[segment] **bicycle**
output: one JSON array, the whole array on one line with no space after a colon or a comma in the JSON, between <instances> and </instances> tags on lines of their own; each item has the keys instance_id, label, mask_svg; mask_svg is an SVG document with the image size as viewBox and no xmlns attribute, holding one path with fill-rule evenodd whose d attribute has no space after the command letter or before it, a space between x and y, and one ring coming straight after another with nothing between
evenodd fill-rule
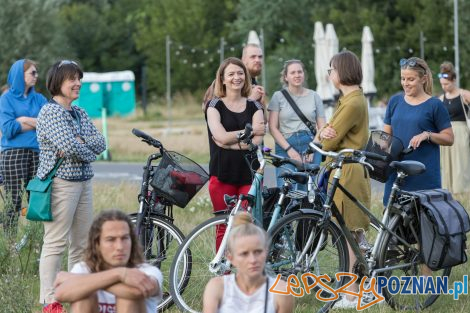
<instances>
[{"instance_id":1,"label":"bicycle","mask_svg":"<svg viewBox=\"0 0 470 313\"><path fill-rule=\"evenodd\" d=\"M137 129L133 129L132 133L146 143L158 149L158 152L149 156L143 169L141 188L138 198L139 204L139 211L130 215L132 221L135 225L139 240L143 248L143 252L146 262L159 268L162 272L164 277L169 277L170 265L178 246L184 241L184 234L174 225L173 212L173 205L184 207L198 191L208 181L208 174L197 164L191 160L175 152L167 151L159 141ZM168 290L169 286L166 280L163 286L163 298L158 307L158 311L160 312L172 305L173 301ZM182 277L191 274L191 250L183 255ZM178 288L184 288L182 279L177 284ZM157 160L161 161L156 165L152 164Z\"/></svg>"},{"instance_id":2,"label":"bicycle","mask_svg":"<svg viewBox=\"0 0 470 313\"><path fill-rule=\"evenodd\" d=\"M420 269L423 265L419 249L420 244L417 203L415 197L399 188L405 177L422 173L425 169L423 164L413 161L392 161L389 166L396 170L398 174L393 186L389 201L380 221L373 213L355 198L339 181L341 177L343 165L347 163L358 163L373 169L367 160L375 160L386 161L386 157L365 151L350 149L344 149L338 152L327 152L311 142L311 149L333 159L330 165L334 174L323 207L319 210L304 209L283 217L269 233L273 241L268 254L268 261L272 268L278 269L276 273L286 278L292 275L296 276L306 273L314 273L318 276L324 275L324 285L313 284L315 293L326 301L316 300L314 296L305 297L301 300L307 303L312 311L326 312L333 307L338 298L332 290L337 290L348 282L346 276L336 276L336 273L349 272L348 243L357 259L352 270L360 282L364 277L375 278L379 275L384 277L399 276L416 276L420 274ZM378 228L378 233L372 246L367 244L359 245L347 227L338 209L333 202L333 197L338 188L365 213ZM391 292L386 285L381 291L387 303L394 309L421 309L429 306L437 300L438 295L410 295ZM433 272L433 276L447 276L451 273L449 269ZM364 298L367 302L380 301L370 294L366 294ZM300 244L295 240L300 237L306 239ZM370 281L365 284L366 288L371 286ZM284 244L278 245L279 240Z\"/></svg>"},{"instance_id":3,"label":"bicycle","mask_svg":"<svg viewBox=\"0 0 470 313\"><path fill-rule=\"evenodd\" d=\"M298 192L292 189L291 180L301 183L307 183L313 189L313 178L319 170L319 165L303 164L292 159L280 157L265 151L266 159L261 148L250 141L251 128L249 125L238 135L239 140L251 145L251 149L256 155L260 166L254 174L252 184L248 194L238 196L223 196L227 205L227 209L199 225L185 238L173 260L170 273L170 291L175 302L181 310L192 312L202 312L202 296L206 283L214 276L219 276L234 270L225 256L225 250L232 225L233 218L243 207L242 203L247 202L247 211L251 213L255 223L262 227L264 218L271 224L282 215L287 214L300 208L303 199L307 198L308 193L304 191ZM287 172L282 175L285 180L284 186L279 189L279 195L274 206L272 216L263 216L261 184L263 179L265 164L270 160L277 166L287 163L294 165L301 173L295 172L291 173ZM184 264L184 254L191 250L191 272L185 279L184 288L176 289ZM217 251L215 241L217 228L222 225L226 225L226 230L219 248ZM316 200L311 197L312 203Z\"/></svg>"}]
</instances>

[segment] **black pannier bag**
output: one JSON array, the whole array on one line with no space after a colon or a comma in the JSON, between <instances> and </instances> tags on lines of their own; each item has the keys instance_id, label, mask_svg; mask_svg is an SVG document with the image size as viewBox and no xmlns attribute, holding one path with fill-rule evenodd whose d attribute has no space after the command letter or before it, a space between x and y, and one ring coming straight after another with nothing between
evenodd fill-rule
<instances>
[{"instance_id":1,"label":"black pannier bag","mask_svg":"<svg viewBox=\"0 0 470 313\"><path fill-rule=\"evenodd\" d=\"M274 209L275 206L278 201L280 194L280 188L276 187L271 187L273 188L264 188L262 193L263 199L263 227L266 231L267 230L271 221L272 216ZM282 217L282 213L281 211L281 215Z\"/></svg>"},{"instance_id":2,"label":"black pannier bag","mask_svg":"<svg viewBox=\"0 0 470 313\"><path fill-rule=\"evenodd\" d=\"M427 266L433 270L437 270L455 266L467 262L467 256L465 252L466 246L466 233L470 231L470 221L469 216L464 207L457 201L453 199L449 191L444 189L435 189L431 190L424 190L411 192L418 197L421 208L420 213L420 230L421 252L422 257Z\"/></svg>"},{"instance_id":3,"label":"black pannier bag","mask_svg":"<svg viewBox=\"0 0 470 313\"><path fill-rule=\"evenodd\" d=\"M393 172L389 165L392 161L398 161L402 159L402 154L404 147L400 139L389 134L383 131L372 131L365 149L365 151L371 152L388 157L388 161L369 159L366 160L374 167L373 171L369 169L369 173L371 178L380 182L386 182L389 176Z\"/></svg>"}]
</instances>

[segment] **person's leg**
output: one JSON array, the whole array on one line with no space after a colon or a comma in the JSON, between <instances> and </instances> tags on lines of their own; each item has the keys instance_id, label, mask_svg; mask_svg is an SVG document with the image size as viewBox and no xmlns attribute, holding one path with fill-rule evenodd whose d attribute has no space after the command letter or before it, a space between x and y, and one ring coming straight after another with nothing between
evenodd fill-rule
<instances>
[{"instance_id":1,"label":"person's leg","mask_svg":"<svg viewBox=\"0 0 470 313\"><path fill-rule=\"evenodd\" d=\"M147 310L145 304L145 300L133 300L118 298L116 298L116 313L128 313L143 312L141 313L147 312Z\"/></svg>"},{"instance_id":2,"label":"person's leg","mask_svg":"<svg viewBox=\"0 0 470 313\"><path fill-rule=\"evenodd\" d=\"M96 294L96 293L86 298L71 304L71 312L74 313L84 313L82 312L91 313L99 313L99 309L98 298Z\"/></svg>"},{"instance_id":3,"label":"person's leg","mask_svg":"<svg viewBox=\"0 0 470 313\"><path fill-rule=\"evenodd\" d=\"M60 270L62 261L62 257L67 244L74 216L75 209L81 194L77 192L76 183L64 180L57 177L53 179L51 198L51 205L53 218L53 222L44 222L44 231L43 244L41 254L39 270L40 276L40 303L50 303L54 302L54 291L53 284L57 274Z\"/></svg>"},{"instance_id":4,"label":"person's leg","mask_svg":"<svg viewBox=\"0 0 470 313\"><path fill-rule=\"evenodd\" d=\"M12 149L2 152L2 169L4 182L4 186L6 194L6 214L4 224L4 229L7 234L13 236L16 234L19 214L22 204L22 200L23 182L25 182L27 178L28 168L28 159L24 149Z\"/></svg>"},{"instance_id":5,"label":"person's leg","mask_svg":"<svg viewBox=\"0 0 470 313\"><path fill-rule=\"evenodd\" d=\"M224 195L226 194L232 196L237 195L237 191L238 187L234 185L226 184L219 181L217 177L211 175L209 183L209 192L211 200L213 207L213 211L214 213L225 210L227 206L224 200ZM225 225L218 225L216 232L216 249L218 250L219 247L225 233L226 227Z\"/></svg>"},{"instance_id":6,"label":"person's leg","mask_svg":"<svg viewBox=\"0 0 470 313\"><path fill-rule=\"evenodd\" d=\"M74 215L70 233L70 239L68 257L68 270L70 271L75 263L79 262L83 256L83 252L87 246L88 233L92 223L93 215L92 186L92 180L76 183L80 185L80 197L77 204Z\"/></svg>"}]
</instances>

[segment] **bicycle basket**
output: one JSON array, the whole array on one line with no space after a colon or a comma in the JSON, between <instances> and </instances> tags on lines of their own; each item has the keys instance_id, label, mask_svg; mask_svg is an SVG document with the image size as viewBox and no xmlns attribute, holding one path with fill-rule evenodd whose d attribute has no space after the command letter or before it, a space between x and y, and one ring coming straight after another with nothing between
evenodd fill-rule
<instances>
[{"instance_id":1,"label":"bicycle basket","mask_svg":"<svg viewBox=\"0 0 470 313\"><path fill-rule=\"evenodd\" d=\"M374 168L374 170L369 172L371 178L376 180L380 182L385 182L388 178L392 171L389 165L392 161L396 161L401 159L404 147L400 139L389 134L383 131L372 131L369 138L365 151L371 152L382 155L387 156L388 160L386 161L367 159L367 162L371 164Z\"/></svg>"},{"instance_id":2,"label":"bicycle basket","mask_svg":"<svg viewBox=\"0 0 470 313\"><path fill-rule=\"evenodd\" d=\"M184 208L194 196L205 184L208 181L209 177L208 173L199 165L190 159L176 152L164 150L162 158L153 175L153 177L150 183L157 195L162 197L174 204L182 208Z\"/></svg>"}]
</instances>

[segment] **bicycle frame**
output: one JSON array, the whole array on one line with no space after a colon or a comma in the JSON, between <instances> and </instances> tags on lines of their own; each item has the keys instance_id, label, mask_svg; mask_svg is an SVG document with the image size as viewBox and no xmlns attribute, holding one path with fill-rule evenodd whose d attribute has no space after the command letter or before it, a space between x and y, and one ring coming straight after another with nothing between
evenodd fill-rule
<instances>
[{"instance_id":1,"label":"bicycle frame","mask_svg":"<svg viewBox=\"0 0 470 313\"><path fill-rule=\"evenodd\" d=\"M326 199L323 208L323 217L321 222L326 224L331 222L331 216L335 217L344 235L360 264L367 265L367 270L371 273L373 278L378 273L388 271L391 269L395 269L408 267L410 264L399 265L385 269L375 269L371 272L375 265L375 261L380 242L387 231L401 243L411 249L415 249L404 239L394 232L387 226L389 219L391 210L397 196L401 192L399 186L406 174L399 171L391 192L390 198L383 214L382 220L377 219L370 210L362 203L358 200L339 182L342 174L342 167L344 162L344 158L339 158L334 173L330 188L328 188ZM370 254L366 259L362 253L357 242L348 228L341 214L333 202L333 198L338 187L362 212L363 212L379 226L379 230ZM309 259L308 264L312 264L316 257L325 239L325 231L322 232L315 250ZM301 260L306 255L309 245L314 241L314 236L311 234L297 261ZM323 154L332 155L313 145L313 148ZM337 154L345 153L355 151L351 149L344 149ZM324 230L328 227L323 227Z\"/></svg>"}]
</instances>

